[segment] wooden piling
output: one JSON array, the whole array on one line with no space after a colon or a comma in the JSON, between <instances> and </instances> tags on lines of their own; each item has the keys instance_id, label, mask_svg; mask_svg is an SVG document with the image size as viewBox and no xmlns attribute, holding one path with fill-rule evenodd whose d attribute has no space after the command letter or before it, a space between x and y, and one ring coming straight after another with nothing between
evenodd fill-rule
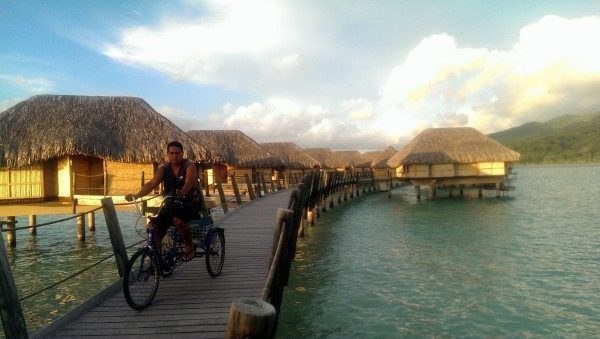
<instances>
[{"instance_id":1,"label":"wooden piling","mask_svg":"<svg viewBox=\"0 0 600 339\"><path fill-rule=\"evenodd\" d=\"M495 185L496 191L496 198L500 198L501 194L500 187L501 189L501 185L500 183L496 183Z\"/></svg>"},{"instance_id":2,"label":"wooden piling","mask_svg":"<svg viewBox=\"0 0 600 339\"><path fill-rule=\"evenodd\" d=\"M72 202L72 214L77 214L77 209L78 199L73 199Z\"/></svg>"},{"instance_id":3,"label":"wooden piling","mask_svg":"<svg viewBox=\"0 0 600 339\"><path fill-rule=\"evenodd\" d=\"M85 241L85 221L84 214L78 214L76 219L77 231L77 235L78 241L82 242Z\"/></svg>"},{"instance_id":4,"label":"wooden piling","mask_svg":"<svg viewBox=\"0 0 600 339\"><path fill-rule=\"evenodd\" d=\"M216 182L221 204L224 214L227 214L228 212L228 207L227 202L222 185L221 180L219 176L216 176Z\"/></svg>"},{"instance_id":5,"label":"wooden piling","mask_svg":"<svg viewBox=\"0 0 600 339\"><path fill-rule=\"evenodd\" d=\"M235 176L236 175L232 175L230 176L234 193L236 200L237 206L242 205L242 201L241 197L237 183Z\"/></svg>"},{"instance_id":6,"label":"wooden piling","mask_svg":"<svg viewBox=\"0 0 600 339\"><path fill-rule=\"evenodd\" d=\"M35 236L37 233L37 229L36 225L37 223L37 219L36 215L29 215L28 219L28 223L31 227L29 228L29 232L30 234Z\"/></svg>"},{"instance_id":7,"label":"wooden piling","mask_svg":"<svg viewBox=\"0 0 600 339\"><path fill-rule=\"evenodd\" d=\"M245 298L241 298L235 300L231 303L228 324L225 338L229 339L254 338L270 338L274 337L273 331L276 313L275 307L265 301L259 299Z\"/></svg>"},{"instance_id":8,"label":"wooden piling","mask_svg":"<svg viewBox=\"0 0 600 339\"><path fill-rule=\"evenodd\" d=\"M95 231L95 212L92 211L87 214L88 224L88 229L93 232Z\"/></svg>"},{"instance_id":9,"label":"wooden piling","mask_svg":"<svg viewBox=\"0 0 600 339\"><path fill-rule=\"evenodd\" d=\"M449 198L452 198L453 196L453 186L449 186Z\"/></svg>"},{"instance_id":10,"label":"wooden piling","mask_svg":"<svg viewBox=\"0 0 600 339\"><path fill-rule=\"evenodd\" d=\"M461 199L464 195L464 184L460 184L459 187L459 196Z\"/></svg>"},{"instance_id":11,"label":"wooden piling","mask_svg":"<svg viewBox=\"0 0 600 339\"><path fill-rule=\"evenodd\" d=\"M434 198L434 189L435 185L428 185L428 196L430 200L433 200Z\"/></svg>"},{"instance_id":12,"label":"wooden piling","mask_svg":"<svg viewBox=\"0 0 600 339\"><path fill-rule=\"evenodd\" d=\"M245 174L245 179L249 196L250 196L250 200L255 200L255 195L253 189L252 183L250 179L248 174Z\"/></svg>"},{"instance_id":13,"label":"wooden piling","mask_svg":"<svg viewBox=\"0 0 600 339\"><path fill-rule=\"evenodd\" d=\"M483 196L483 188L480 186L478 189L478 197L481 199Z\"/></svg>"},{"instance_id":14,"label":"wooden piling","mask_svg":"<svg viewBox=\"0 0 600 339\"><path fill-rule=\"evenodd\" d=\"M420 185L415 185L416 196L419 201L421 198L421 194Z\"/></svg>"},{"instance_id":15,"label":"wooden piling","mask_svg":"<svg viewBox=\"0 0 600 339\"><path fill-rule=\"evenodd\" d=\"M7 243L9 247L16 247L16 238L15 225L16 221L15 220L15 216L8 216L7 219L7 225L6 223L7 229L7 233L6 231L7 237Z\"/></svg>"},{"instance_id":16,"label":"wooden piling","mask_svg":"<svg viewBox=\"0 0 600 339\"><path fill-rule=\"evenodd\" d=\"M307 210L307 214L306 218L309 226L314 226L315 224L314 219L315 221L315 218L314 209L309 207Z\"/></svg>"},{"instance_id":17,"label":"wooden piling","mask_svg":"<svg viewBox=\"0 0 600 339\"><path fill-rule=\"evenodd\" d=\"M0 315L4 328L4 335L8 338L28 338L28 334L24 317L19 299L18 292L13 277L9 262L6 253L4 242L0 231Z\"/></svg>"}]
</instances>

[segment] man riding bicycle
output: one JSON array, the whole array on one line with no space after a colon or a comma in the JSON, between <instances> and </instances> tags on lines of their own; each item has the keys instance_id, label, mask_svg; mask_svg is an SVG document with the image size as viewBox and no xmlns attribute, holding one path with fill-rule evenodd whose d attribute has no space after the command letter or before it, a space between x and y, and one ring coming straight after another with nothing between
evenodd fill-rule
<instances>
[{"instance_id":1,"label":"man riding bicycle","mask_svg":"<svg viewBox=\"0 0 600 339\"><path fill-rule=\"evenodd\" d=\"M195 250L188 224L189 221L198 217L200 209L200 201L197 188L196 171L195 165L189 160L183 158L183 145L177 141L172 141L167 146L168 162L160 166L152 179L148 182L144 184L137 194L129 194L125 196L126 200L132 201L148 194L157 187L162 182L164 185L164 190L165 194L177 196L183 204L174 204L164 205L159 211L156 219L154 219L157 243L160 244L163 237L170 225L174 224L185 242L185 249L183 257L183 261L190 261L195 255Z\"/></svg>"}]
</instances>

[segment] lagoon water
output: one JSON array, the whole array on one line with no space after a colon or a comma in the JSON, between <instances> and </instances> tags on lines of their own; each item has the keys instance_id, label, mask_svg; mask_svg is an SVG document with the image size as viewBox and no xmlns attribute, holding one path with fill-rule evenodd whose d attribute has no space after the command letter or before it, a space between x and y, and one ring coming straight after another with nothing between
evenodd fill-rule
<instances>
[{"instance_id":1,"label":"lagoon water","mask_svg":"<svg viewBox=\"0 0 600 339\"><path fill-rule=\"evenodd\" d=\"M341 337L454 336L568 336L597 337L600 332L600 177L600 164L587 165L517 166L518 178L510 183L518 188L508 198L496 199L492 190L483 200L476 199L477 192L467 192L470 197L417 201L414 190L407 187L394 189L391 200L384 194L371 194L362 196L322 214L315 227L309 228L305 238L299 240L298 252L284 296L283 309L278 328L278 337Z\"/></svg>"},{"instance_id":2,"label":"lagoon water","mask_svg":"<svg viewBox=\"0 0 600 339\"><path fill-rule=\"evenodd\" d=\"M518 188L508 198L496 199L492 190L483 201L473 197L417 201L413 189L396 187L390 200L385 193L362 195L325 213L299 242L298 253L285 294L278 332L278 337L371 337L420 336L598 336L600 331L600 196L600 165L522 166L517 168L519 178L511 183ZM17 248L7 250L19 294L23 297L98 261L112 252L102 213L97 213L96 233L87 232L86 244L77 243L74 220L57 225L40 227L35 238L24 231L17 232ZM118 279L114 259L110 259L78 277L23 302L28 330L35 331ZM137 215L133 212L118 212L126 246L141 239L134 228ZM65 216L38 216L39 223ZM28 219L20 218L18 226L26 225Z\"/></svg>"}]
</instances>

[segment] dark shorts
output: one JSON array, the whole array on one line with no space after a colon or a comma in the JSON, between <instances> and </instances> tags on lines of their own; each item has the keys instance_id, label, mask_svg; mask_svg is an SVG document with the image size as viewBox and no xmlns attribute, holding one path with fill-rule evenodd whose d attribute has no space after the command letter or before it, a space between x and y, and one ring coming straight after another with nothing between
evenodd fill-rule
<instances>
[{"instance_id":1,"label":"dark shorts","mask_svg":"<svg viewBox=\"0 0 600 339\"><path fill-rule=\"evenodd\" d=\"M164 205L159 209L157 217L158 228L163 234L173 223L173 218L177 218L187 223L195 219L199 219L200 215L200 207L199 203L195 202L189 202L180 204L174 203Z\"/></svg>"}]
</instances>

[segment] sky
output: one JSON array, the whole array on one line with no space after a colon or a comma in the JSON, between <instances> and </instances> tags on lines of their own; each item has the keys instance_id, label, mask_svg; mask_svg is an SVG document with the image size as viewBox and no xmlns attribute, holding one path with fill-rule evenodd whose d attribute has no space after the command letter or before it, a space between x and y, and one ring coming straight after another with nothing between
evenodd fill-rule
<instances>
[{"instance_id":1,"label":"sky","mask_svg":"<svg viewBox=\"0 0 600 339\"><path fill-rule=\"evenodd\" d=\"M293 141L301 147L330 147L334 149L380 150L390 145L400 147L425 128L469 126L488 134L532 121L544 121L566 114L586 114L600 112L600 1L374 1L331 0L275 1L192 0L156 1L22 1L0 0L0 112L36 94L139 96L185 131L195 129L240 129L258 142Z\"/></svg>"}]
</instances>

